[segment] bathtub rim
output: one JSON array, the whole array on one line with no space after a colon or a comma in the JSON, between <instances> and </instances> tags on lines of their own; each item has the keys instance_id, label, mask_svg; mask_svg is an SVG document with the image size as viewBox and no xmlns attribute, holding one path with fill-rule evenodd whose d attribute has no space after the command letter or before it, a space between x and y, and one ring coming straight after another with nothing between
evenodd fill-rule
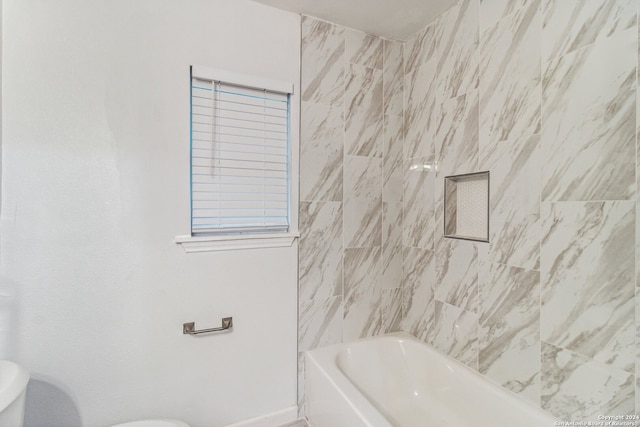
<instances>
[{"instance_id":1,"label":"bathtub rim","mask_svg":"<svg viewBox=\"0 0 640 427\"><path fill-rule=\"evenodd\" d=\"M353 411L369 426L382 427L395 427L389 421L359 389L351 381L342 371L338 366L335 359L338 353L338 349L357 342L362 342L380 337L369 337L344 343L335 344L311 350L305 351L305 378L308 382L311 376L307 373L309 369L316 369L321 372L323 377L340 396L349 407ZM305 397L305 413L308 417L312 415L310 406L312 401ZM310 425L313 426L311 418Z\"/></svg>"},{"instance_id":2,"label":"bathtub rim","mask_svg":"<svg viewBox=\"0 0 640 427\"><path fill-rule=\"evenodd\" d=\"M406 332L392 332L385 334L363 338L309 350L305 352L305 371L310 361L316 367L339 393L352 409L370 425L385 427L394 427L390 422L381 412L347 376L339 367L337 358L341 350L345 350L350 346L377 340L391 340L395 342L409 341L425 347L437 357L444 359L449 363L476 378L494 386L517 402L525 408L538 412L547 417L552 424L561 420L522 396L504 387L500 383L468 366L452 357L441 352L431 345ZM358 409L360 404L363 410ZM306 400L305 405L310 404Z\"/></svg>"}]
</instances>

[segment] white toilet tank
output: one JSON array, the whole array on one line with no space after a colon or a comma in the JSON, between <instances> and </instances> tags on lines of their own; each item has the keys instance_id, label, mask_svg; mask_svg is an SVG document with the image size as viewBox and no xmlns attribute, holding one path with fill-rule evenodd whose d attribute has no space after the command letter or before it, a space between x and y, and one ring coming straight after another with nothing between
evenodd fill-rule
<instances>
[{"instance_id":1,"label":"white toilet tank","mask_svg":"<svg viewBox=\"0 0 640 427\"><path fill-rule=\"evenodd\" d=\"M29 374L23 367L13 362L5 360L0 360L0 427L23 427L26 390L27 384L29 380Z\"/></svg>"}]
</instances>

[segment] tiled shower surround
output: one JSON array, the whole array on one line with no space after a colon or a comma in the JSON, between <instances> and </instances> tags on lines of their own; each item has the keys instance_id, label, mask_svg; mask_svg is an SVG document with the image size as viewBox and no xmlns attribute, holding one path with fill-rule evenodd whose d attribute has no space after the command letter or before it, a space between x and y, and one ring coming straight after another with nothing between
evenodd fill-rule
<instances>
[{"instance_id":1,"label":"tiled shower surround","mask_svg":"<svg viewBox=\"0 0 640 427\"><path fill-rule=\"evenodd\" d=\"M407 331L564 420L593 420L599 416L640 413L640 304L636 303L640 246L637 223L637 124L638 0L462 0L406 42L389 41L308 17L303 18L300 209L300 396L303 400L302 352L316 347L396 330ZM490 244L443 238L444 176L490 170Z\"/></svg>"},{"instance_id":2,"label":"tiled shower surround","mask_svg":"<svg viewBox=\"0 0 640 427\"><path fill-rule=\"evenodd\" d=\"M328 23L304 17L302 24L302 90L301 135L299 304L300 400L303 392L303 352L320 346L401 329L402 241L402 166L403 89L402 43L378 38Z\"/></svg>"}]
</instances>

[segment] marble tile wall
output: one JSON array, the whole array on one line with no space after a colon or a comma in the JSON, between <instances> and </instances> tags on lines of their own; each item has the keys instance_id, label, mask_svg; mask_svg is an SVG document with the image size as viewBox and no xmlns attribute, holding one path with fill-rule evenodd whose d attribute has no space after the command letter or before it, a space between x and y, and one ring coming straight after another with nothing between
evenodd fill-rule
<instances>
[{"instance_id":1,"label":"marble tile wall","mask_svg":"<svg viewBox=\"0 0 640 427\"><path fill-rule=\"evenodd\" d=\"M636 146L640 125L640 101L637 96L639 51L638 10L640 0L461 0L406 42L390 41L305 16L302 21L302 76L299 301L299 399L302 407L304 396L304 350L395 330L407 331L564 420L589 421L601 416L640 413L640 304L636 299L640 275L639 175L640 153ZM487 170L491 172L490 243L444 239L443 223L444 176Z\"/></svg>"},{"instance_id":2,"label":"marble tile wall","mask_svg":"<svg viewBox=\"0 0 640 427\"><path fill-rule=\"evenodd\" d=\"M639 160L636 144L640 120L637 67L639 57L638 0L462 0L404 44L405 123L403 197L403 247L402 328L564 420L583 421L596 420L598 416L640 413L640 304L636 300L640 262L640 230L636 212L640 202L636 192ZM491 171L490 244L443 238L443 176L486 170ZM411 168L422 163L432 168Z\"/></svg>"},{"instance_id":3,"label":"marble tile wall","mask_svg":"<svg viewBox=\"0 0 640 427\"><path fill-rule=\"evenodd\" d=\"M304 352L311 349L358 338L400 330L402 317L403 230L402 226L404 109L403 43L384 39L309 17L302 17L302 59L301 82L302 89L300 183L299 336L299 407L304 408Z\"/></svg>"}]
</instances>

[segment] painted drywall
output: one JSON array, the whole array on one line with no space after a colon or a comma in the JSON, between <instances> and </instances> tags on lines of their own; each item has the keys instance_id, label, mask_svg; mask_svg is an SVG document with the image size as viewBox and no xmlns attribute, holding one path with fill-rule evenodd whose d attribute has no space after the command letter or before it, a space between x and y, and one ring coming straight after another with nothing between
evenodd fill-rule
<instances>
[{"instance_id":1,"label":"painted drywall","mask_svg":"<svg viewBox=\"0 0 640 427\"><path fill-rule=\"evenodd\" d=\"M293 82L299 88L300 17L243 0L139 1L5 1L3 5L3 158L0 281L1 301L0 358L12 358L25 365L32 375L27 397L26 426L99 426L146 417L180 418L194 427L219 427L296 405L296 324L297 242L293 247L186 254L173 237L189 233L189 65L195 64ZM223 316L234 316L234 329L232 333L197 337L182 335L182 323L194 320L199 327L217 326ZM298 136L298 96L293 101L292 135Z\"/></svg>"}]
</instances>

